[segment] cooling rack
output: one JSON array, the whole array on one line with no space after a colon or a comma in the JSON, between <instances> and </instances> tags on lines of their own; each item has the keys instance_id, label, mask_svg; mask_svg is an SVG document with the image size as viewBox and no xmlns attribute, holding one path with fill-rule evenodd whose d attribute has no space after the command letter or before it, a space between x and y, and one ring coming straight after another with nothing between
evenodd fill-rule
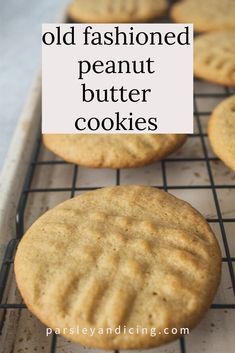
<instances>
[{"instance_id":1,"label":"cooling rack","mask_svg":"<svg viewBox=\"0 0 235 353\"><path fill-rule=\"evenodd\" d=\"M234 266L235 260L235 243L234 239L235 225L235 175L226 168L213 154L208 143L206 127L212 108L222 100L234 93L232 89L212 85L195 79L194 107L195 121L195 133L189 136L185 145L178 151L164 160L142 168L118 170L98 169L90 169L64 162L53 155L44 148L40 136L36 141L30 164L27 171L22 192L19 201L16 214L16 231L14 236L7 245L0 273L0 310L4 313L2 317L1 328L4 329L4 323L10 315L18 319L19 325L24 321L36 320L28 313L22 320L22 312L29 311L14 288L14 302L10 301L10 297L7 292L9 287L9 282L14 282L12 267L14 260L14 255L18 242L30 224L42 213L55 204L68 198L89 190L94 190L103 186L136 183L151 185L170 192L191 203L203 213L215 232L221 246L223 257L223 266L221 286L215 301L212 305L210 311L217 311L210 318L211 322L205 321L202 325L207 326L202 333L199 327L196 337L203 340L205 348L212 337L218 335L216 342L220 339L227 348L221 351L232 352L232 344L233 336L230 331L234 316L235 302L234 298L235 286ZM66 352L80 352L87 351L84 347L70 343L55 334L51 337L45 338L45 330L39 322L35 325L40 326L40 338L44 329L43 345L38 344L38 338L34 339L37 352L59 353ZM190 335L162 348L149 350L155 352L198 352L195 348L195 337L191 341L191 335L195 335L193 330ZM18 350L13 350L14 353L28 351L28 343L24 341L24 335L18 339L16 345ZM38 331L34 328L30 332L38 335ZM23 325L27 332L29 323ZM89 352L97 352L97 350L89 350ZM203 347L203 341L198 346ZM18 314L11 314L14 310ZM210 353L212 350L203 350ZM214 352L220 351L213 348Z\"/></svg>"},{"instance_id":2,"label":"cooling rack","mask_svg":"<svg viewBox=\"0 0 235 353\"><path fill-rule=\"evenodd\" d=\"M223 352L232 353L235 345L233 328L235 324L235 278L234 274L235 250L235 174L228 169L213 153L208 142L207 129L207 122L212 110L219 102L235 93L234 89L210 84L195 79L194 92L194 134L188 136L188 140L183 147L164 160L142 168L117 170L105 169L90 169L64 162L45 149L39 135L36 139L31 159L28 165L15 214L15 227L9 237L10 239L6 247L0 271L0 329L4 353L97 353L102 351L88 348L75 344L55 334L49 337L45 335L45 328L28 310L22 300L16 286L13 270L14 256L18 243L27 228L44 212L58 203L87 191L109 185L136 184L150 185L168 191L176 196L189 202L203 214L212 228L220 244L222 252L222 278L220 287L211 308L202 321L191 333L170 344L154 349L138 351L142 353L219 353ZM35 112L35 121L40 121L40 112ZM128 353L137 351L126 351Z\"/></svg>"}]
</instances>

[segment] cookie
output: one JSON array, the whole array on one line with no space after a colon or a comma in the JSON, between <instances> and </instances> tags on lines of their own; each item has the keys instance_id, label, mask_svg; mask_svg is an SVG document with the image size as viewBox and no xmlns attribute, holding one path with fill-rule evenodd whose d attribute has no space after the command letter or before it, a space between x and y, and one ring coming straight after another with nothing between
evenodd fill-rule
<instances>
[{"instance_id":1,"label":"cookie","mask_svg":"<svg viewBox=\"0 0 235 353\"><path fill-rule=\"evenodd\" d=\"M215 32L201 35L196 38L194 44L194 73L197 77L219 84L224 85L231 86L235 87L235 31L223 31L219 32Z\"/></svg>"},{"instance_id":2,"label":"cookie","mask_svg":"<svg viewBox=\"0 0 235 353\"><path fill-rule=\"evenodd\" d=\"M215 154L230 168L235 171L235 94L223 101L216 107L211 116L209 120L208 127L208 135L210 143Z\"/></svg>"},{"instance_id":3,"label":"cookie","mask_svg":"<svg viewBox=\"0 0 235 353\"><path fill-rule=\"evenodd\" d=\"M75 22L94 23L113 23L144 22L149 21L154 18L163 14L166 10L168 6L166 0L144 0L146 1L128 0L74 0L68 8L68 14L71 19Z\"/></svg>"},{"instance_id":4,"label":"cookie","mask_svg":"<svg viewBox=\"0 0 235 353\"><path fill-rule=\"evenodd\" d=\"M218 30L235 29L235 0L185 0L175 4L172 8L171 13L172 18L175 22L184 23L193 23L195 31L200 32L216 31Z\"/></svg>"},{"instance_id":5,"label":"cookie","mask_svg":"<svg viewBox=\"0 0 235 353\"><path fill-rule=\"evenodd\" d=\"M125 349L154 347L175 339L179 336L181 327L191 328L197 324L211 304L220 280L221 256L218 244L212 231L203 217L187 203L163 191L151 187L130 185L109 187L86 193L65 202L50 210L38 219L25 234L17 249L14 266L18 287L27 306L44 324L58 331L70 340L89 346L107 349ZM67 331L66 328L87 328L88 334ZM178 334L171 334L171 328L176 328ZM164 328L169 328L169 334L164 334ZM150 334L151 329L157 332L155 336ZM137 332L137 327L147 329Z\"/></svg>"},{"instance_id":6,"label":"cookie","mask_svg":"<svg viewBox=\"0 0 235 353\"><path fill-rule=\"evenodd\" d=\"M160 160L176 150L186 141L186 135L174 134L167 134L163 135L151 134L146 135L142 134L125 135L119 134L47 134L43 136L43 141L47 148L66 161L89 167L95 167L121 168L136 167L146 165L156 160Z\"/></svg>"}]
</instances>

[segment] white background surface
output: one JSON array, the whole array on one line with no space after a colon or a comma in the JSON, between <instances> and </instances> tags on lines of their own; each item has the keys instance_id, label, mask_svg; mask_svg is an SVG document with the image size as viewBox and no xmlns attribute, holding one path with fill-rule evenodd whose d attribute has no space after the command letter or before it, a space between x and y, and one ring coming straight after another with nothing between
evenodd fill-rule
<instances>
[{"instance_id":1,"label":"white background surface","mask_svg":"<svg viewBox=\"0 0 235 353\"><path fill-rule=\"evenodd\" d=\"M0 0L0 142L0 168L1 170L18 119L22 110L36 72L40 66L41 60L41 46L40 41L41 27L41 23L46 22L53 22L63 10L65 6L69 1L65 0Z\"/></svg>"}]
</instances>

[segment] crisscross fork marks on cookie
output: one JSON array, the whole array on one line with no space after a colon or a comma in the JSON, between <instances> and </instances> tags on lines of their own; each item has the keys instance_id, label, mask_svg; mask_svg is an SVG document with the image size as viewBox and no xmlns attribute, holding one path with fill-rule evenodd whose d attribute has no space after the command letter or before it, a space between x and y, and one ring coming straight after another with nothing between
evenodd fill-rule
<instances>
[{"instance_id":1,"label":"crisscross fork marks on cookie","mask_svg":"<svg viewBox=\"0 0 235 353\"><path fill-rule=\"evenodd\" d=\"M15 259L15 269L17 283L27 306L49 327L85 327L90 328L123 326L134 327L139 323L144 327L193 327L200 319L211 303L219 282L220 272L220 252L213 233L202 216L187 203L157 189L148 187L131 185L106 188L86 193L67 201L44 214L27 232L19 244ZM64 333L67 338L86 345L110 349L119 349L156 346L176 338L172 336L151 338L147 335L125 336L123 332L119 335L113 336L96 334L92 337L75 333L71 334ZM38 296L35 301L35 287Z\"/></svg>"}]
</instances>

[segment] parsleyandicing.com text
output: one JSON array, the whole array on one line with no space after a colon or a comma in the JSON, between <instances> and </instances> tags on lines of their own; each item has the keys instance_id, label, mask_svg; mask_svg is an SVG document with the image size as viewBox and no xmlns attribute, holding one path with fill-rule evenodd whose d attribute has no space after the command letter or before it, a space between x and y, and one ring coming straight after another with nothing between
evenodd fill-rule
<instances>
[{"instance_id":1,"label":"parsleyandicing.com text","mask_svg":"<svg viewBox=\"0 0 235 353\"><path fill-rule=\"evenodd\" d=\"M158 335L170 335L168 334L177 335L186 335L190 333L189 328L169 328L167 327L161 330L159 330L155 327L146 328L148 327L142 327L137 325L136 327L118 326L114 328L108 327L81 327L79 326L73 327L55 328L53 329L49 327L46 328L46 336L50 336L54 332L55 334L74 335L74 334L79 335L85 335L89 336L100 335L140 335L148 335L151 337L155 337Z\"/></svg>"}]
</instances>

